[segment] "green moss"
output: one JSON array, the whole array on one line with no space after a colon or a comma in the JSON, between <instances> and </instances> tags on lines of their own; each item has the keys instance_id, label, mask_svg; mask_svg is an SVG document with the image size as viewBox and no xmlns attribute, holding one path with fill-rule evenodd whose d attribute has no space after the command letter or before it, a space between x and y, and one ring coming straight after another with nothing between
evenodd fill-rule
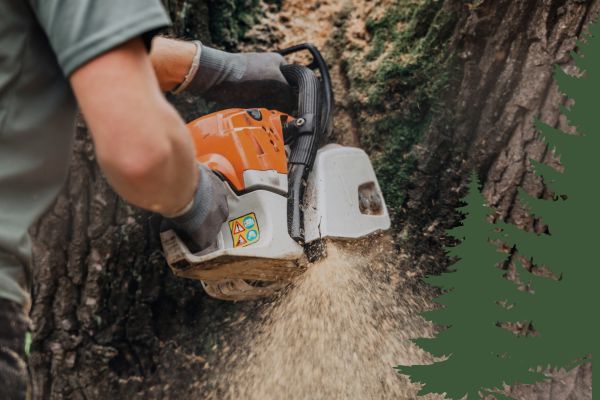
<instances>
[{"instance_id":1,"label":"green moss","mask_svg":"<svg viewBox=\"0 0 600 400\"><path fill-rule=\"evenodd\" d=\"M210 18L210 29L213 41L217 45L230 50L235 49L238 43L243 37L246 32L257 22L257 16L260 0L209 0Z\"/></svg>"},{"instance_id":2,"label":"green moss","mask_svg":"<svg viewBox=\"0 0 600 400\"><path fill-rule=\"evenodd\" d=\"M366 20L366 29L371 36L370 47L366 55L364 49L356 48L346 60L345 65L350 83L350 101L361 129L361 144L371 154L388 203L392 210L399 210L403 203L411 174L415 166L415 161L410 155L410 151L428 128L433 115L441 110L441 95L448 84L454 57L447 52L447 43L451 37L459 16L443 9L444 0L397 0L380 18Z\"/></svg>"},{"instance_id":3,"label":"green moss","mask_svg":"<svg viewBox=\"0 0 600 400\"><path fill-rule=\"evenodd\" d=\"M399 210L405 198L406 188L416 164L416 160L412 157L408 151L419 137L425 124L423 123L414 124L408 123L404 120L390 118L381 118L376 124L378 129L387 133L378 137L374 135L371 140L376 139L383 142L377 143L369 143L368 147L373 148L378 147L376 155L373 159L375 168L389 206L393 210Z\"/></svg>"},{"instance_id":4,"label":"green moss","mask_svg":"<svg viewBox=\"0 0 600 400\"><path fill-rule=\"evenodd\" d=\"M173 23L171 34L181 38L198 39L224 49L231 50L235 49L247 30L255 24L260 11L259 0L162 0L169 12Z\"/></svg>"},{"instance_id":5,"label":"green moss","mask_svg":"<svg viewBox=\"0 0 600 400\"><path fill-rule=\"evenodd\" d=\"M197 39L210 42L211 38L209 27L209 8L206 0L163 0L165 7L168 11L173 24L170 30L169 34L173 35L180 38Z\"/></svg>"}]
</instances>

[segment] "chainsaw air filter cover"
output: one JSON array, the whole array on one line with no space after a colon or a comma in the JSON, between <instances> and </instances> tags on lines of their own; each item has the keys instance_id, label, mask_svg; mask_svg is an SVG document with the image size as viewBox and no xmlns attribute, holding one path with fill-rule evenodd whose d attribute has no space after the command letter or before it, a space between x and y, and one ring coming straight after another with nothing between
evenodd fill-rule
<instances>
[{"instance_id":1,"label":"chainsaw air filter cover","mask_svg":"<svg viewBox=\"0 0 600 400\"><path fill-rule=\"evenodd\" d=\"M321 148L318 152L313 169L308 178L308 185L305 196L304 218L305 238L306 243L325 238L356 239L380 231L390 229L390 218L379 185L369 158L365 152L361 149L331 144Z\"/></svg>"},{"instance_id":2,"label":"chainsaw air filter cover","mask_svg":"<svg viewBox=\"0 0 600 400\"><path fill-rule=\"evenodd\" d=\"M293 120L291 116L275 111L271 111L264 109L231 109L204 116L188 124L188 128L194 142L197 160L222 175L228 182L233 190L239 193L261 187L278 189L284 195L287 191L287 184L288 162L286 154L283 133L283 125ZM286 182L276 181L279 175L286 176ZM271 172L266 175L258 172Z\"/></svg>"}]
</instances>

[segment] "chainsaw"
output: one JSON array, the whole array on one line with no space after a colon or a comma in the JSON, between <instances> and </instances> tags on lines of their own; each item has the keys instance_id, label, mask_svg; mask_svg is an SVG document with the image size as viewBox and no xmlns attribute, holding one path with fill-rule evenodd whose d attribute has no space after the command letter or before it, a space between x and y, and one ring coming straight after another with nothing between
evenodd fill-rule
<instances>
[{"instance_id":1,"label":"chainsaw","mask_svg":"<svg viewBox=\"0 0 600 400\"><path fill-rule=\"evenodd\" d=\"M331 80L327 66L320 52L312 44L302 44L279 51L284 56L307 50L312 59L308 65L292 64L282 66L282 73L297 94L297 108L290 114L263 108L244 109L234 108L215 112L192 121L187 125L196 149L196 159L216 172L226 189L230 217L222 226L217 239L217 248L207 253L193 254L173 229L161 233L161 242L167 262L175 275L200 280L207 295L224 300L249 300L269 296L286 286L309 267L310 263L326 255L323 244L327 239L344 240L358 239L389 229L390 220L383 196L369 158L363 150L334 144L321 145L332 132L333 96Z\"/></svg>"}]
</instances>

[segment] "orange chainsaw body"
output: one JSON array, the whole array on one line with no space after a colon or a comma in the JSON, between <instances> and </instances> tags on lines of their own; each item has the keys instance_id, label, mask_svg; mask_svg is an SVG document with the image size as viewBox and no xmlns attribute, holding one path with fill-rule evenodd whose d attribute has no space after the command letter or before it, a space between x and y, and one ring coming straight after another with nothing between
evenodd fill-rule
<instances>
[{"instance_id":1,"label":"orange chainsaw body","mask_svg":"<svg viewBox=\"0 0 600 400\"><path fill-rule=\"evenodd\" d=\"M236 191L241 192L245 190L244 177L244 172L248 170L256 170L261 171L274 170L282 174L288 174L288 166L285 148L283 130L284 124L294 120L291 116L280 112L263 109L229 109L207 115L190 122L187 126L193 139L196 152L196 159L221 174L225 177Z\"/></svg>"}]
</instances>

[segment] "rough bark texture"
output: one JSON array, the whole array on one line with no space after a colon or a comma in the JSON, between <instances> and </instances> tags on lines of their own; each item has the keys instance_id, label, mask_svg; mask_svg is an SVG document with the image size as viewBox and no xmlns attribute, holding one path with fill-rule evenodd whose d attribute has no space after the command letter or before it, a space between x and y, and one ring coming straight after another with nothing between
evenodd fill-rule
<instances>
[{"instance_id":1,"label":"rough bark texture","mask_svg":"<svg viewBox=\"0 0 600 400\"><path fill-rule=\"evenodd\" d=\"M455 0L370 0L321 1L317 2L284 2L283 11L273 6L265 24L251 32L252 44L267 47L309 40L325 47L335 77L338 106L336 138L346 143L363 145L373 156L395 214L399 257L411 264L415 290L422 290L417 279L423 272L440 271L448 264L443 252L445 229L457 222L456 209L468 170L476 168L484 178L486 197L509 219L533 229L540 229L540 224L525 216L515 197L519 184L535 195L546 196L545 189L528 167L529 157L555 163L537 138L533 123L536 117L551 125L565 127L558 108L564 100L555 87L552 74L555 63L573 71L569 56L583 30L600 8L600 0L489 0L466 2ZM228 350L229 341L251 321L257 305L249 303L233 304L207 299L198 283L173 277L162 260L153 218L122 203L106 184L98 170L84 126L79 126L69 181L60 199L34 230L36 270L32 316L35 325L31 357L36 399L86 399L185 398L216 383L208 372ZM177 35L200 38L233 48L249 24L252 1L199 1L168 0ZM591 399L591 364L567 373L561 373L550 383L511 389L522 399ZM201 113L205 106L191 98L178 99L178 107L188 119ZM315 25L319 29L304 29L297 21Z\"/></svg>"},{"instance_id":2,"label":"rough bark texture","mask_svg":"<svg viewBox=\"0 0 600 400\"><path fill-rule=\"evenodd\" d=\"M558 91L553 78L555 65L573 73L577 72L570 57L586 27L599 14L600 2L552 0L544 1L487 0L468 2L450 0L410 2L380 0L369 5L355 1L341 14L341 30L332 41L337 59L341 59L347 96L341 101L352 116L354 129L358 129L361 144L376 158L380 178L388 184L387 199L394 207L398 231L399 257L411 263L415 274L438 272L446 268L448 261L444 255L445 231L457 222L456 210L470 170L476 169L482 178L486 197L491 205L498 208L501 216L529 229L543 230L543 223L526 215L517 200L517 188L522 187L531 194L542 197L550 195L528 164L531 158L554 164L558 163L539 140L534 124L536 118L552 126L570 131L558 108L566 101ZM551 382L511 389L521 399L591 399L591 363L569 372L560 371ZM402 4L415 7L409 18L389 16ZM420 133L408 150L389 137L390 130L412 144L414 132ZM387 39L383 51L377 51L377 36ZM402 170L401 163L413 163L414 169ZM393 36L381 22L393 23ZM409 130L397 129L402 125L408 126ZM420 74L426 70L425 80Z\"/></svg>"},{"instance_id":3,"label":"rough bark texture","mask_svg":"<svg viewBox=\"0 0 600 400\"><path fill-rule=\"evenodd\" d=\"M465 180L471 169L477 169L483 180L485 194L491 205L497 207L501 216L529 229L542 230L543 224L526 215L517 200L517 187L523 187L527 192L541 197L549 195L540 180L532 171L529 164L531 158L554 164L558 163L539 140L534 124L536 118L550 125L569 131L558 107L566 102L554 83L553 74L556 65L575 73L570 56L586 25L597 16L600 5L599 1L480 1L468 3L448 0L421 3L432 12L417 9L412 18L422 18L430 24L423 28L398 25L395 29L408 31L409 40L437 50L447 58L429 60L442 64L449 72L434 69L429 79L443 82L425 102L418 87L405 84L419 77L406 69L384 77L389 88L382 98L387 104L364 108L365 99L373 96L365 90L365 78L356 72L356 52L345 50L352 42L352 24L347 23L340 55L351 62L347 72L352 101L358 102L352 108L361 134L361 142L383 158L392 151L381 140L386 135L378 131L390 113L402 107L408 116L400 114L399 121L408 121L416 129L415 120L427 126L419 140L408 152L395 154L397 162L415 159L415 168L408 179L391 169L389 159L379 168L384 180L395 182L407 180L400 206L396 208L396 219L401 228L398 237L400 256L413 264L412 271L437 272L447 267L443 246L446 239L443 232L457 222L456 207L463 192ZM511 389L522 399L591 399L591 363L569 372L560 371L551 382ZM400 57L392 50L380 57L396 59L400 66L410 66L418 52L409 45ZM364 20L385 18L375 5L359 18ZM425 104L425 112L415 112L410 109L415 102ZM352 21L361 8L357 5L345 21Z\"/></svg>"}]
</instances>

